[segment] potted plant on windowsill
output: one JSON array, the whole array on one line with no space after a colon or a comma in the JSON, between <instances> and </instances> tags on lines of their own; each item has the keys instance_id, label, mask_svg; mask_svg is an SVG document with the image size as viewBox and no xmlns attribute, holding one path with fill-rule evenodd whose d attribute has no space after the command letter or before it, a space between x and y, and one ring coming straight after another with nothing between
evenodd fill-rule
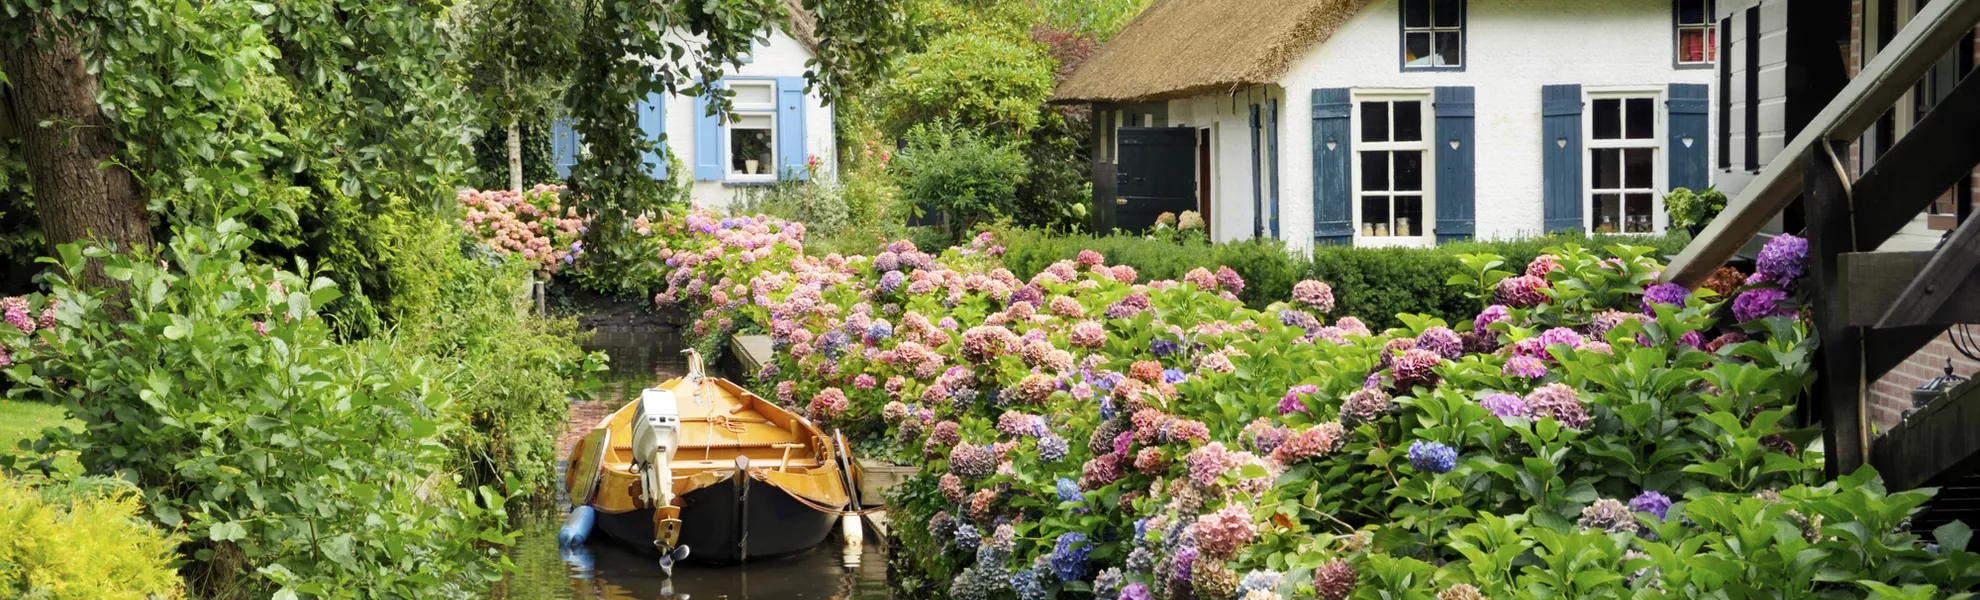
<instances>
[{"instance_id":1,"label":"potted plant on windowsill","mask_svg":"<svg viewBox=\"0 0 1980 600\"><path fill-rule=\"evenodd\" d=\"M1694 237L1715 217L1726 208L1728 201L1726 196L1715 189L1709 188L1696 192L1686 188L1676 188L1665 197L1664 201L1667 212L1670 218L1670 227L1688 230Z\"/></svg>"}]
</instances>

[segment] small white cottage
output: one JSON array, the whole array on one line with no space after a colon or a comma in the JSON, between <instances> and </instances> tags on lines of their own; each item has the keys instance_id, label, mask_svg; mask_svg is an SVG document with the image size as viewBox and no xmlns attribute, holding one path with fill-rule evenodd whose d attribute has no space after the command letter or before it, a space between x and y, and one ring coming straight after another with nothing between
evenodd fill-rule
<instances>
[{"instance_id":1,"label":"small white cottage","mask_svg":"<svg viewBox=\"0 0 1980 600\"><path fill-rule=\"evenodd\" d=\"M730 67L718 85L733 92L733 112L726 121L708 114L709 98L656 94L628 109L638 111L640 128L649 139L665 139L665 149L692 173L691 201L703 207L727 207L750 190L788 180L807 180L812 172L831 177L836 154L833 113L817 92L806 93L805 63L812 58L815 47L799 38L810 38L808 23L792 18L786 28L774 28L761 35L742 67ZM553 129L553 149L559 175L567 177L582 151L583 143L567 123L560 123ZM650 155L644 159L653 177L668 178L668 159Z\"/></svg>"},{"instance_id":2,"label":"small white cottage","mask_svg":"<svg viewBox=\"0 0 1980 600\"><path fill-rule=\"evenodd\" d=\"M1703 188L1710 184L1712 157L1710 101L1718 39L1710 0L1157 0L1056 90L1055 103L1092 103L1095 113L1094 182L1099 227L1144 228L1161 212L1201 211L1216 241L1275 236L1292 245L1425 246L1456 238L1507 238L1557 231L1652 233L1667 227L1660 198L1673 187Z\"/></svg>"}]
</instances>

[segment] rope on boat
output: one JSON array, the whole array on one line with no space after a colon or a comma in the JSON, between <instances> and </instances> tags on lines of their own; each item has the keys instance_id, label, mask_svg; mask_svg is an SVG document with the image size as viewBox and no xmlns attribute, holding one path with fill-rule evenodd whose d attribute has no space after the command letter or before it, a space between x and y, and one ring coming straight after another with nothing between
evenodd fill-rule
<instances>
[{"instance_id":1,"label":"rope on boat","mask_svg":"<svg viewBox=\"0 0 1980 600\"><path fill-rule=\"evenodd\" d=\"M715 414L709 418L710 428L718 427L735 434L739 435L745 432L745 425L734 420L729 415L723 414Z\"/></svg>"}]
</instances>

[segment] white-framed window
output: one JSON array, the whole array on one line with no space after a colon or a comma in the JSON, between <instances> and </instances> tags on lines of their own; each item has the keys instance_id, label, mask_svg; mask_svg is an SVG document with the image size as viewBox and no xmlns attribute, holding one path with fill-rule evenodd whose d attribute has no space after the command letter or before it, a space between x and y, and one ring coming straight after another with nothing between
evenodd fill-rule
<instances>
[{"instance_id":1,"label":"white-framed window","mask_svg":"<svg viewBox=\"0 0 1980 600\"><path fill-rule=\"evenodd\" d=\"M1588 215L1588 231L1595 233L1655 233L1663 228L1659 182L1662 178L1662 129L1664 125L1659 108L1659 93L1652 91L1594 92L1589 94L1586 129L1588 197L1584 214Z\"/></svg>"},{"instance_id":2,"label":"white-framed window","mask_svg":"<svg viewBox=\"0 0 1980 600\"><path fill-rule=\"evenodd\" d=\"M1717 61L1718 33L1714 16L1715 0L1675 0L1674 19L1676 50L1675 63L1680 66L1709 66Z\"/></svg>"},{"instance_id":3,"label":"white-framed window","mask_svg":"<svg viewBox=\"0 0 1980 600\"><path fill-rule=\"evenodd\" d=\"M1356 93L1351 125L1356 133L1353 162L1355 189L1354 213L1358 245L1426 245L1434 242L1430 229L1433 207L1430 96L1422 92Z\"/></svg>"},{"instance_id":4,"label":"white-framed window","mask_svg":"<svg viewBox=\"0 0 1980 600\"><path fill-rule=\"evenodd\" d=\"M778 175L777 139L776 86L774 81L734 81L729 83L734 111L723 137L726 179L733 181L774 181Z\"/></svg>"},{"instance_id":5,"label":"white-framed window","mask_svg":"<svg viewBox=\"0 0 1980 600\"><path fill-rule=\"evenodd\" d=\"M1466 0L1403 0L1401 4L1401 19L1402 65L1405 70L1461 70L1464 66L1464 49Z\"/></svg>"}]
</instances>

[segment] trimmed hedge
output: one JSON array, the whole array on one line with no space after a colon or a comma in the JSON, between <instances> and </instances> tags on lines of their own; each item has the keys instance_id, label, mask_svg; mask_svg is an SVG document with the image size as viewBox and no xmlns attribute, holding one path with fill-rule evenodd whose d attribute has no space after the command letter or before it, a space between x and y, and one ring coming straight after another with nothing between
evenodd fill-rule
<instances>
[{"instance_id":1,"label":"trimmed hedge","mask_svg":"<svg viewBox=\"0 0 1980 600\"><path fill-rule=\"evenodd\" d=\"M1131 264L1145 280L1178 279L1191 269L1227 266L1241 275L1247 285L1240 298L1255 309L1290 296L1290 287L1302 279L1320 280L1332 285L1337 302L1335 314L1357 315L1375 329L1400 325L1395 315L1403 313L1432 314L1453 322L1476 314L1480 307L1460 289L1445 285L1450 277L1461 272L1460 254L1497 254L1506 258L1509 271L1525 265L1550 247L1574 242L1604 257L1608 246L1620 244L1655 247L1657 258L1677 254L1691 239L1682 231L1660 236L1604 236L1556 235L1515 240L1455 242L1429 249L1321 247L1304 257L1288 251L1282 241L1265 239L1210 244L1200 236L1070 235L1045 230L1013 228L996 230L996 239L1007 248L1002 262L1021 278L1027 279L1056 261L1074 259L1081 250L1094 250L1106 257L1108 264Z\"/></svg>"}]
</instances>

